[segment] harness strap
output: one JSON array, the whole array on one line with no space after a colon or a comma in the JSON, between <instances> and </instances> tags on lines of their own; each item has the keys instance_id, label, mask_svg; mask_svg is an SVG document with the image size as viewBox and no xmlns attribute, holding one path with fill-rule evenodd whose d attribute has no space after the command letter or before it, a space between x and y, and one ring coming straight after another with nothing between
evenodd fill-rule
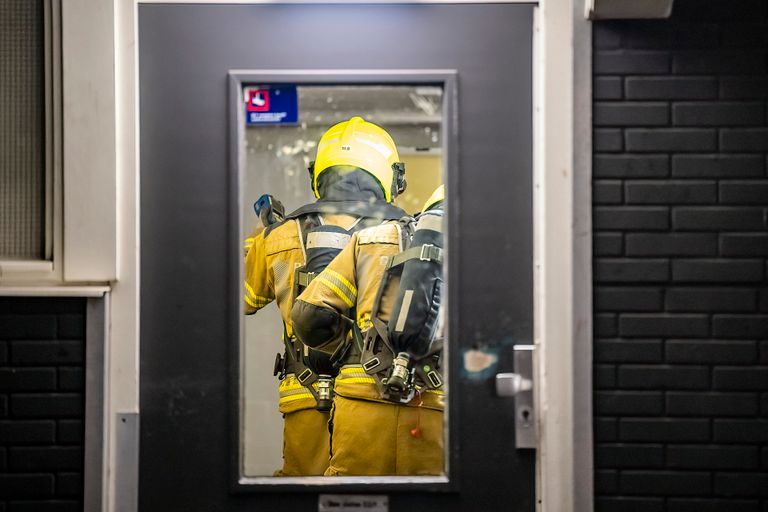
<instances>
[{"instance_id":1,"label":"harness strap","mask_svg":"<svg viewBox=\"0 0 768 512\"><path fill-rule=\"evenodd\" d=\"M296 280L298 285L305 288L312 282L317 275L317 273L300 270L296 271Z\"/></svg>"},{"instance_id":2,"label":"harness strap","mask_svg":"<svg viewBox=\"0 0 768 512\"><path fill-rule=\"evenodd\" d=\"M396 255L389 258L386 267L388 269L401 265L411 260L431 261L439 264L442 263L443 257L443 249L431 244L419 245L421 246L412 247Z\"/></svg>"}]
</instances>

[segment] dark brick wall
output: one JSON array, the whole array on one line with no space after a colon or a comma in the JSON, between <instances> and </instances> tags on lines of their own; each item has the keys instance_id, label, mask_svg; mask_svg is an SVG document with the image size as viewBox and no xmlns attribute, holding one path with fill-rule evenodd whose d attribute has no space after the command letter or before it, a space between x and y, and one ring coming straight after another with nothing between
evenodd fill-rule
<instances>
[{"instance_id":1,"label":"dark brick wall","mask_svg":"<svg viewBox=\"0 0 768 512\"><path fill-rule=\"evenodd\" d=\"M85 299L0 298L0 512L66 512L83 511L83 460Z\"/></svg>"},{"instance_id":2,"label":"dark brick wall","mask_svg":"<svg viewBox=\"0 0 768 512\"><path fill-rule=\"evenodd\" d=\"M598 511L768 512L768 0L676 0L671 20L598 22L594 24L594 163L593 167L595 335L594 347L596 507Z\"/></svg>"}]
</instances>

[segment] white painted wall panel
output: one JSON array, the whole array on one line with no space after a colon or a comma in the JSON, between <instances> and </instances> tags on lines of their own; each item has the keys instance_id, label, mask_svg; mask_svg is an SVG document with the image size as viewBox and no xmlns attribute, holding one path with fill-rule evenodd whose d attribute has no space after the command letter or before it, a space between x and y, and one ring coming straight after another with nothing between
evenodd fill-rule
<instances>
[{"instance_id":1,"label":"white painted wall panel","mask_svg":"<svg viewBox=\"0 0 768 512\"><path fill-rule=\"evenodd\" d=\"M63 89L64 179L64 280L69 281L111 281L117 278L117 191L115 122L116 104L115 91L114 2L99 0L66 0L62 5Z\"/></svg>"}]
</instances>

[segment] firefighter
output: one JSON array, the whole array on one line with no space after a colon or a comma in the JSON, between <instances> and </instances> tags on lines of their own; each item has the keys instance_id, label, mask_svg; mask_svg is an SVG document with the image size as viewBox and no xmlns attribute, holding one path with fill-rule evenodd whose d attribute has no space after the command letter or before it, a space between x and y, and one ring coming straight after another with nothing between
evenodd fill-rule
<instances>
[{"instance_id":1,"label":"firefighter","mask_svg":"<svg viewBox=\"0 0 768 512\"><path fill-rule=\"evenodd\" d=\"M440 369L441 362L440 305L442 282L442 219L443 189L441 185L426 203L411 238L412 224L404 220L393 221L356 232L347 246L306 289L298 298L292 314L298 338L308 346L329 353L343 365L336 379L332 425L332 455L326 475L440 475L443 471L443 421L444 399ZM339 341L341 319L353 315L356 325L343 341Z\"/></svg>"},{"instance_id":2,"label":"firefighter","mask_svg":"<svg viewBox=\"0 0 768 512\"><path fill-rule=\"evenodd\" d=\"M275 472L276 476L322 475L327 469L329 457L329 437L328 426L330 403L329 386L336 371L330 364L327 355L309 349L296 340L291 314L295 298L311 280L344 247L355 231L404 216L405 212L391 203L405 187L404 165L399 161L395 145L390 136L382 128L359 117L355 117L335 125L325 132L318 144L316 158L309 168L311 185L317 201L304 206L262 230L256 230L247 242L244 290L245 313L251 315L275 299L284 325L283 343L285 351L276 362L275 373L280 379L279 410L284 416L283 468Z\"/></svg>"}]
</instances>

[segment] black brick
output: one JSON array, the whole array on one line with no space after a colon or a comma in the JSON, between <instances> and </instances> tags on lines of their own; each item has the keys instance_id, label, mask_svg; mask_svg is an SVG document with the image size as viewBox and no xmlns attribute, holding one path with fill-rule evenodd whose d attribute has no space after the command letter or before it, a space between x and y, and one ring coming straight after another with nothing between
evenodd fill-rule
<instances>
[{"instance_id":1,"label":"black brick","mask_svg":"<svg viewBox=\"0 0 768 512\"><path fill-rule=\"evenodd\" d=\"M60 444L81 444L84 439L84 427L81 420L59 420L57 428L57 442Z\"/></svg>"},{"instance_id":2,"label":"black brick","mask_svg":"<svg viewBox=\"0 0 768 512\"><path fill-rule=\"evenodd\" d=\"M759 74L765 72L765 54L741 50L731 51L710 51L691 51L679 52L674 55L672 67L675 74Z\"/></svg>"},{"instance_id":3,"label":"black brick","mask_svg":"<svg viewBox=\"0 0 768 512\"><path fill-rule=\"evenodd\" d=\"M617 319L615 314L596 314L594 317L594 323L593 327L594 335L598 337L614 337L617 333Z\"/></svg>"},{"instance_id":4,"label":"black brick","mask_svg":"<svg viewBox=\"0 0 768 512\"><path fill-rule=\"evenodd\" d=\"M672 262L672 280L678 282L717 283L727 283L738 282L742 283L763 281L763 262L759 260L733 260L697 259L695 260L676 260Z\"/></svg>"},{"instance_id":5,"label":"black brick","mask_svg":"<svg viewBox=\"0 0 768 512\"><path fill-rule=\"evenodd\" d=\"M593 424L594 434L596 442L608 442L617 440L618 436L617 420L614 418L595 418Z\"/></svg>"},{"instance_id":6,"label":"black brick","mask_svg":"<svg viewBox=\"0 0 768 512\"><path fill-rule=\"evenodd\" d=\"M599 178L657 178L666 177L669 173L669 159L667 155L644 155L620 154L622 155L594 155L594 177Z\"/></svg>"},{"instance_id":7,"label":"black brick","mask_svg":"<svg viewBox=\"0 0 768 512\"><path fill-rule=\"evenodd\" d=\"M5 418L8 414L8 405L7 396L3 395L0 395L0 418Z\"/></svg>"},{"instance_id":8,"label":"black brick","mask_svg":"<svg viewBox=\"0 0 768 512\"><path fill-rule=\"evenodd\" d=\"M746 180L742 181L721 181L719 185L719 202L727 204L750 204L765 205L768 201L768 180L763 180L759 181L753 180Z\"/></svg>"},{"instance_id":9,"label":"black brick","mask_svg":"<svg viewBox=\"0 0 768 512\"><path fill-rule=\"evenodd\" d=\"M656 102L634 102L630 103L622 102L599 102L594 104L593 111L593 126L664 126L669 125L669 108L666 103Z\"/></svg>"},{"instance_id":10,"label":"black brick","mask_svg":"<svg viewBox=\"0 0 768 512\"><path fill-rule=\"evenodd\" d=\"M710 488L710 477L708 473L696 472L650 471L623 471L620 476L620 490L627 494L661 496L696 496L708 493Z\"/></svg>"},{"instance_id":11,"label":"black brick","mask_svg":"<svg viewBox=\"0 0 768 512\"><path fill-rule=\"evenodd\" d=\"M622 38L622 47L627 48L637 48L642 49L649 48L654 49L658 48L665 49L669 48L672 43L674 32L669 24L661 24L653 20L635 20L631 21L626 21L616 22L620 28L618 31Z\"/></svg>"},{"instance_id":12,"label":"black brick","mask_svg":"<svg viewBox=\"0 0 768 512\"><path fill-rule=\"evenodd\" d=\"M594 267L594 280L597 282L661 282L666 281L669 277L669 262L665 259L615 259L601 258L596 260ZM760 267L761 276L762 278L762 267Z\"/></svg>"},{"instance_id":13,"label":"black brick","mask_svg":"<svg viewBox=\"0 0 768 512\"><path fill-rule=\"evenodd\" d=\"M706 315L662 314L637 314L621 314L619 320L619 331L622 337L703 337L709 335L709 320Z\"/></svg>"},{"instance_id":14,"label":"black brick","mask_svg":"<svg viewBox=\"0 0 768 512\"><path fill-rule=\"evenodd\" d=\"M731 500L718 500L710 498L704 499L670 499L667 504L667 512L759 512L759 501Z\"/></svg>"},{"instance_id":15,"label":"black brick","mask_svg":"<svg viewBox=\"0 0 768 512\"><path fill-rule=\"evenodd\" d=\"M597 100L610 100L621 99L623 95L623 88L622 79L618 77L596 77L593 81L593 97Z\"/></svg>"},{"instance_id":16,"label":"black brick","mask_svg":"<svg viewBox=\"0 0 768 512\"><path fill-rule=\"evenodd\" d=\"M751 447L735 446L731 447L717 446L685 445L669 445L666 451L666 463L668 467L682 469L707 469L711 470L722 469L757 469L759 465L759 452L757 447Z\"/></svg>"},{"instance_id":17,"label":"black brick","mask_svg":"<svg viewBox=\"0 0 768 512\"><path fill-rule=\"evenodd\" d=\"M768 443L768 420L748 419L714 419L714 441L720 443Z\"/></svg>"},{"instance_id":18,"label":"black brick","mask_svg":"<svg viewBox=\"0 0 768 512\"><path fill-rule=\"evenodd\" d=\"M672 225L675 230L706 231L736 230L741 231L758 231L765 230L764 212L761 208L751 207L681 207L672 209Z\"/></svg>"},{"instance_id":19,"label":"black brick","mask_svg":"<svg viewBox=\"0 0 768 512\"><path fill-rule=\"evenodd\" d=\"M663 499L650 497L646 498L614 496L597 496L596 503L596 512L665 512Z\"/></svg>"},{"instance_id":20,"label":"black brick","mask_svg":"<svg viewBox=\"0 0 768 512\"><path fill-rule=\"evenodd\" d=\"M13 313L28 314L84 314L86 306L86 299L80 298L66 298L58 297L54 298L36 297L14 297L10 305L10 309Z\"/></svg>"},{"instance_id":21,"label":"black brick","mask_svg":"<svg viewBox=\"0 0 768 512\"><path fill-rule=\"evenodd\" d=\"M0 341L0 364L5 364L7 363L9 359L8 354L8 343L4 341Z\"/></svg>"},{"instance_id":22,"label":"black brick","mask_svg":"<svg viewBox=\"0 0 768 512\"><path fill-rule=\"evenodd\" d=\"M664 234L634 233L626 235L626 255L631 256L713 256L717 254L717 234L684 234L678 233Z\"/></svg>"},{"instance_id":23,"label":"black brick","mask_svg":"<svg viewBox=\"0 0 768 512\"><path fill-rule=\"evenodd\" d=\"M13 364L24 365L31 365L82 364L84 357L83 343L79 341L24 341L24 342L11 342L11 360Z\"/></svg>"},{"instance_id":24,"label":"black brick","mask_svg":"<svg viewBox=\"0 0 768 512\"><path fill-rule=\"evenodd\" d=\"M12 470L19 471L28 471L32 472L43 471L68 470L82 469L83 465L83 456L81 447L65 447L52 446L48 447L35 447L11 448L9 455L9 465Z\"/></svg>"},{"instance_id":25,"label":"black brick","mask_svg":"<svg viewBox=\"0 0 768 512\"><path fill-rule=\"evenodd\" d=\"M721 237L721 253L725 256L768 256L768 234L723 234Z\"/></svg>"},{"instance_id":26,"label":"black brick","mask_svg":"<svg viewBox=\"0 0 768 512\"><path fill-rule=\"evenodd\" d=\"M758 413L757 395L753 393L725 393L677 392L668 392L666 398L666 410L668 414L678 416L752 416Z\"/></svg>"},{"instance_id":27,"label":"black brick","mask_svg":"<svg viewBox=\"0 0 768 512\"><path fill-rule=\"evenodd\" d=\"M749 315L724 314L713 316L713 332L714 336L725 338L768 338L768 315Z\"/></svg>"},{"instance_id":28,"label":"black brick","mask_svg":"<svg viewBox=\"0 0 768 512\"><path fill-rule=\"evenodd\" d=\"M705 341L683 340L669 340L666 342L665 359L669 363L709 364L754 364L757 359L757 347L754 341L739 340L725 341L709 340Z\"/></svg>"},{"instance_id":29,"label":"black brick","mask_svg":"<svg viewBox=\"0 0 768 512\"><path fill-rule=\"evenodd\" d=\"M755 496L768 497L768 473L715 473L715 494L723 496Z\"/></svg>"},{"instance_id":30,"label":"black brick","mask_svg":"<svg viewBox=\"0 0 768 512\"><path fill-rule=\"evenodd\" d=\"M33 497L37 498L52 495L54 487L53 475L43 474L0 474L0 498L4 498L11 497L15 498L26 497Z\"/></svg>"},{"instance_id":31,"label":"black brick","mask_svg":"<svg viewBox=\"0 0 768 512\"><path fill-rule=\"evenodd\" d=\"M713 203L717 201L717 187L714 181L674 181L647 180L643 181L626 181L626 202L638 204L690 204Z\"/></svg>"},{"instance_id":32,"label":"black brick","mask_svg":"<svg viewBox=\"0 0 768 512\"><path fill-rule=\"evenodd\" d=\"M621 233L593 233L593 248L594 256L616 256L621 254L623 250L623 237Z\"/></svg>"},{"instance_id":33,"label":"black brick","mask_svg":"<svg viewBox=\"0 0 768 512\"><path fill-rule=\"evenodd\" d=\"M56 317L52 315L0 315L0 337L7 340L16 339L36 339L55 338L56 334Z\"/></svg>"},{"instance_id":34,"label":"black brick","mask_svg":"<svg viewBox=\"0 0 768 512\"><path fill-rule=\"evenodd\" d=\"M717 367L713 369L713 388L723 390L754 390L758 391L768 389L768 367L752 367L748 368L738 367Z\"/></svg>"},{"instance_id":35,"label":"black brick","mask_svg":"<svg viewBox=\"0 0 768 512\"><path fill-rule=\"evenodd\" d=\"M82 495L83 491L83 478L81 473L59 473L56 477L56 492L58 496L75 497Z\"/></svg>"},{"instance_id":36,"label":"black brick","mask_svg":"<svg viewBox=\"0 0 768 512\"><path fill-rule=\"evenodd\" d=\"M754 311L756 307L756 295L755 290L746 288L668 288L665 295L666 309L671 312L735 312Z\"/></svg>"},{"instance_id":37,"label":"black brick","mask_svg":"<svg viewBox=\"0 0 768 512\"><path fill-rule=\"evenodd\" d=\"M726 21L754 20L764 18L766 10L766 3L760 0L742 0L735 3L729 0L707 0L706 8L702 8L701 1L692 1L678 0L674 6L673 15L676 19L716 21L722 23Z\"/></svg>"},{"instance_id":38,"label":"black brick","mask_svg":"<svg viewBox=\"0 0 768 512\"><path fill-rule=\"evenodd\" d=\"M765 24L753 23L724 24L722 31L722 38L723 46L729 46L749 48L762 47L768 47L768 33Z\"/></svg>"},{"instance_id":39,"label":"black brick","mask_svg":"<svg viewBox=\"0 0 768 512\"><path fill-rule=\"evenodd\" d=\"M610 392L606 391L599 391L595 393L595 412L599 415L622 415L645 416L652 416L660 414L663 410L663 394L659 392L615 391Z\"/></svg>"},{"instance_id":40,"label":"black brick","mask_svg":"<svg viewBox=\"0 0 768 512\"><path fill-rule=\"evenodd\" d=\"M727 128L720 131L720 149L727 152L750 151L768 151L768 128L745 128L741 129L735 128Z\"/></svg>"},{"instance_id":41,"label":"black brick","mask_svg":"<svg viewBox=\"0 0 768 512\"><path fill-rule=\"evenodd\" d=\"M58 369L58 391L82 391L84 388L85 381L82 367L63 367Z\"/></svg>"},{"instance_id":42,"label":"black brick","mask_svg":"<svg viewBox=\"0 0 768 512\"><path fill-rule=\"evenodd\" d=\"M0 391L51 391L56 389L56 371L52 368L0 368Z\"/></svg>"},{"instance_id":43,"label":"black brick","mask_svg":"<svg viewBox=\"0 0 768 512\"><path fill-rule=\"evenodd\" d=\"M760 290L759 305L759 310L762 311L768 311L768 288L764 288Z\"/></svg>"},{"instance_id":44,"label":"black brick","mask_svg":"<svg viewBox=\"0 0 768 512\"><path fill-rule=\"evenodd\" d=\"M672 176L682 178L756 177L763 176L765 171L764 159L758 155L739 155L712 154L708 155L672 155ZM722 194L722 183L721 185L721 196Z\"/></svg>"},{"instance_id":45,"label":"black brick","mask_svg":"<svg viewBox=\"0 0 768 512\"><path fill-rule=\"evenodd\" d=\"M659 74L668 72L670 65L670 59L669 54L662 52L632 51L599 51L594 53L593 62L593 72L598 75L637 74Z\"/></svg>"},{"instance_id":46,"label":"black brick","mask_svg":"<svg viewBox=\"0 0 768 512\"><path fill-rule=\"evenodd\" d=\"M621 204L623 197L623 189L622 182L618 180L598 180L593 183L592 192L593 204Z\"/></svg>"},{"instance_id":47,"label":"black brick","mask_svg":"<svg viewBox=\"0 0 768 512\"><path fill-rule=\"evenodd\" d=\"M57 317L57 322L58 328L57 333L59 339L82 339L85 335L85 318L81 315L61 315Z\"/></svg>"},{"instance_id":48,"label":"black brick","mask_svg":"<svg viewBox=\"0 0 768 512\"><path fill-rule=\"evenodd\" d=\"M760 355L759 356L759 364L768 364L768 340L760 341L759 351Z\"/></svg>"},{"instance_id":49,"label":"black brick","mask_svg":"<svg viewBox=\"0 0 768 512\"><path fill-rule=\"evenodd\" d=\"M598 444L595 451L595 466L602 468L655 468L662 467L664 463L664 449L662 445L658 444Z\"/></svg>"},{"instance_id":50,"label":"black brick","mask_svg":"<svg viewBox=\"0 0 768 512\"><path fill-rule=\"evenodd\" d=\"M625 131L627 151L638 152L659 152L664 151L687 152L714 151L717 147L716 131L709 129L679 128L660 128L654 129L632 128Z\"/></svg>"},{"instance_id":51,"label":"black brick","mask_svg":"<svg viewBox=\"0 0 768 512\"><path fill-rule=\"evenodd\" d=\"M49 418L72 417L81 417L83 414L83 396L79 394L56 393L58 394L18 394L12 396L11 405L11 412L15 417L24 418Z\"/></svg>"},{"instance_id":52,"label":"black brick","mask_svg":"<svg viewBox=\"0 0 768 512\"><path fill-rule=\"evenodd\" d=\"M674 48L678 49L711 48L716 48L720 47L720 27L718 23L704 23L700 22L692 23L679 22L674 25L673 40Z\"/></svg>"},{"instance_id":53,"label":"black brick","mask_svg":"<svg viewBox=\"0 0 768 512\"><path fill-rule=\"evenodd\" d=\"M595 389L612 389L616 387L616 375L615 366L611 365L605 365L597 364L593 366L593 385Z\"/></svg>"},{"instance_id":54,"label":"black brick","mask_svg":"<svg viewBox=\"0 0 768 512\"><path fill-rule=\"evenodd\" d=\"M595 309L599 311L659 311L662 307L662 289L658 288L636 287L595 287Z\"/></svg>"},{"instance_id":55,"label":"black brick","mask_svg":"<svg viewBox=\"0 0 768 512\"><path fill-rule=\"evenodd\" d=\"M623 150L623 139L621 130L615 129L595 129L593 135L593 150L603 152L618 152Z\"/></svg>"},{"instance_id":56,"label":"black brick","mask_svg":"<svg viewBox=\"0 0 768 512\"><path fill-rule=\"evenodd\" d=\"M665 207L615 207L594 207L593 228L597 230L665 230L669 228L669 210ZM620 186L618 189L620 194Z\"/></svg>"},{"instance_id":57,"label":"black brick","mask_svg":"<svg viewBox=\"0 0 768 512\"><path fill-rule=\"evenodd\" d=\"M710 430L708 419L670 418L621 418L619 422L619 439L626 441L684 442L701 442L709 440Z\"/></svg>"},{"instance_id":58,"label":"black brick","mask_svg":"<svg viewBox=\"0 0 768 512\"><path fill-rule=\"evenodd\" d=\"M603 49L611 49L619 47L621 42L621 30L617 27L613 27L603 24L594 24L592 32L593 34L593 40L594 48Z\"/></svg>"},{"instance_id":59,"label":"black brick","mask_svg":"<svg viewBox=\"0 0 768 512\"><path fill-rule=\"evenodd\" d=\"M726 99L764 99L768 98L768 78L759 77L722 77L720 84L720 97Z\"/></svg>"},{"instance_id":60,"label":"black brick","mask_svg":"<svg viewBox=\"0 0 768 512\"><path fill-rule=\"evenodd\" d=\"M55 425L53 421L31 421L8 420L4 421L0 421L0 440L4 443L17 446L19 445L52 444L54 441L55 429Z\"/></svg>"},{"instance_id":61,"label":"black brick","mask_svg":"<svg viewBox=\"0 0 768 512\"><path fill-rule=\"evenodd\" d=\"M595 473L595 492L598 494L615 494L618 490L618 472L611 470L597 470Z\"/></svg>"},{"instance_id":62,"label":"black brick","mask_svg":"<svg viewBox=\"0 0 768 512\"><path fill-rule=\"evenodd\" d=\"M81 512L83 509L82 504L77 501L69 500L53 500L51 501L25 501L11 502L8 512Z\"/></svg>"},{"instance_id":63,"label":"black brick","mask_svg":"<svg viewBox=\"0 0 768 512\"><path fill-rule=\"evenodd\" d=\"M626 98L636 100L682 100L713 99L717 97L718 86L716 78L704 77L628 77L625 84Z\"/></svg>"},{"instance_id":64,"label":"black brick","mask_svg":"<svg viewBox=\"0 0 768 512\"><path fill-rule=\"evenodd\" d=\"M737 126L760 125L765 121L761 103L728 103L722 102L718 103L692 102L690 103L677 103L672 106L673 122L676 126Z\"/></svg>"},{"instance_id":65,"label":"black brick","mask_svg":"<svg viewBox=\"0 0 768 512\"><path fill-rule=\"evenodd\" d=\"M595 352L594 355L596 361L608 363L613 362L625 362L648 363L660 362L662 359L662 344L661 340L618 340L596 340L594 347Z\"/></svg>"},{"instance_id":66,"label":"black brick","mask_svg":"<svg viewBox=\"0 0 768 512\"><path fill-rule=\"evenodd\" d=\"M699 366L637 365L621 365L618 370L618 387L624 389L705 389L709 387L709 371L707 367Z\"/></svg>"}]
</instances>

